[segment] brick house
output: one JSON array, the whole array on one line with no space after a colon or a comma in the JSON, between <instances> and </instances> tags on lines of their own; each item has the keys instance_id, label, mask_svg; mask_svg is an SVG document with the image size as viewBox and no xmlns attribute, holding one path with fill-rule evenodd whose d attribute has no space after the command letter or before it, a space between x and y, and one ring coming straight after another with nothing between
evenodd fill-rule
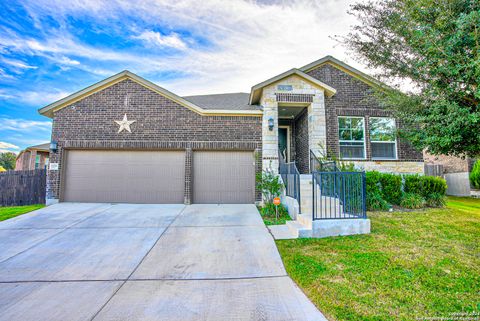
<instances>
[{"instance_id":1,"label":"brick house","mask_svg":"<svg viewBox=\"0 0 480 321\"><path fill-rule=\"evenodd\" d=\"M328 56L298 69L293 69L253 86L250 93L239 93L180 97L128 71L122 72L38 110L41 114L53 119L52 142L57 147L50 151L50 168L48 178L47 197L50 203L58 201L163 203L252 203L261 198L255 187L255 174L268 167L278 172L279 156L290 162L295 162L302 173L310 173L310 153L317 155L326 151L351 162L360 168L403 173L423 172L423 155L395 136L394 130L402 125L394 119L371 98L372 87L381 85L376 80L332 57Z\"/></svg>"},{"instance_id":2,"label":"brick house","mask_svg":"<svg viewBox=\"0 0 480 321\"><path fill-rule=\"evenodd\" d=\"M43 169L48 166L49 158L49 143L42 144L28 147L26 149L21 151L18 155L16 159L16 163L15 170L19 171L20 170L26 170Z\"/></svg>"}]
</instances>

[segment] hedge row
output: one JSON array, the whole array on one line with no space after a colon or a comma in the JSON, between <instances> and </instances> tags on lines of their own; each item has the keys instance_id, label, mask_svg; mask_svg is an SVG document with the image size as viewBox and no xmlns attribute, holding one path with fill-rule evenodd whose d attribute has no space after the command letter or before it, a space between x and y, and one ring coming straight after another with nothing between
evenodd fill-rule
<instances>
[{"instance_id":1,"label":"hedge row","mask_svg":"<svg viewBox=\"0 0 480 321\"><path fill-rule=\"evenodd\" d=\"M399 175L372 171L366 173L367 203L368 210L387 210L391 204L409 208L419 208L427 206L436 207L444 206L444 198L446 194L447 186L446 182L443 178L430 176L412 175Z\"/></svg>"}]
</instances>

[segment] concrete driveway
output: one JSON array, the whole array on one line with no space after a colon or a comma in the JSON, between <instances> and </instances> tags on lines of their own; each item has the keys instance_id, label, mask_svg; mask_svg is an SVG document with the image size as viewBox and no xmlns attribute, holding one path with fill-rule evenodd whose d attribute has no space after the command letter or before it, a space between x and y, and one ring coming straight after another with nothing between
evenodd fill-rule
<instances>
[{"instance_id":1,"label":"concrete driveway","mask_svg":"<svg viewBox=\"0 0 480 321\"><path fill-rule=\"evenodd\" d=\"M175 320L326 320L323 316L287 276L274 242L253 205L166 205L61 203L0 223L0 320Z\"/></svg>"}]
</instances>

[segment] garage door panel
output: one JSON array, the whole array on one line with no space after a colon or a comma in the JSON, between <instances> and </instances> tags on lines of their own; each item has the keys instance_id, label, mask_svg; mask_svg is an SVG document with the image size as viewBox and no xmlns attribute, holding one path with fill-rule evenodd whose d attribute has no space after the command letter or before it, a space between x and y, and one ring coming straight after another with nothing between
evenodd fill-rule
<instances>
[{"instance_id":1,"label":"garage door panel","mask_svg":"<svg viewBox=\"0 0 480 321\"><path fill-rule=\"evenodd\" d=\"M183 203L184 191L184 183L185 153L181 151L69 151L67 155L67 163L65 175L64 201L91 202L120 202L143 203Z\"/></svg>"},{"instance_id":2,"label":"garage door panel","mask_svg":"<svg viewBox=\"0 0 480 321\"><path fill-rule=\"evenodd\" d=\"M195 151L193 155L193 203L254 203L254 198L255 172L254 157L252 152L222 151Z\"/></svg>"}]
</instances>

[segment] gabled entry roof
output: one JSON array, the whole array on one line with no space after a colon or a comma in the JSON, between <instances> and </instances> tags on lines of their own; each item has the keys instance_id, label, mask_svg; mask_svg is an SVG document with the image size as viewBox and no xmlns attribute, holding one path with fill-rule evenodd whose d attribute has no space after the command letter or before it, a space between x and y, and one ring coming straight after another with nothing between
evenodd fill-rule
<instances>
[{"instance_id":1,"label":"gabled entry roof","mask_svg":"<svg viewBox=\"0 0 480 321\"><path fill-rule=\"evenodd\" d=\"M336 93L336 89L310 76L299 69L293 68L283 73L269 79L252 87L250 97L250 104L258 104L262 93L263 88L267 86L290 76L294 75L298 76L311 83L325 90L325 94L328 98L332 96Z\"/></svg>"},{"instance_id":2,"label":"gabled entry roof","mask_svg":"<svg viewBox=\"0 0 480 321\"><path fill-rule=\"evenodd\" d=\"M306 73L325 64L329 64L364 82L370 85L385 87L386 85L377 80L370 76L347 64L329 55L324 57L306 65L298 69Z\"/></svg>"},{"instance_id":3,"label":"gabled entry roof","mask_svg":"<svg viewBox=\"0 0 480 321\"><path fill-rule=\"evenodd\" d=\"M193 111L206 116L219 116L223 115L232 116L261 116L263 112L259 110L219 109L205 109L147 80L127 70L125 70L88 87L46 106L40 109L39 108L39 113L48 117L53 118L53 113L84 98L111 86L124 80L129 79L175 102Z\"/></svg>"}]
</instances>

